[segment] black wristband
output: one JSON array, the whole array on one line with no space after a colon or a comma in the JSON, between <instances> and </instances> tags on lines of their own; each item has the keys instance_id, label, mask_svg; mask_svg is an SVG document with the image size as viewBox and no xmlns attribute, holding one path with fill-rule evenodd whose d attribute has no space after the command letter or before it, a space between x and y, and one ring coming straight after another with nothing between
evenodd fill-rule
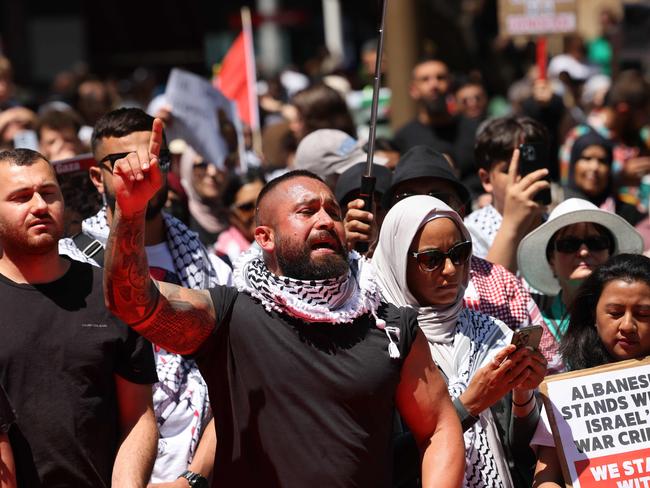
<instances>
[{"instance_id":1,"label":"black wristband","mask_svg":"<svg viewBox=\"0 0 650 488\"><path fill-rule=\"evenodd\" d=\"M512 403L514 406L519 407L523 407L529 404L535 397L535 393L533 392L530 397L527 401L521 404L516 403L514 400L514 396L513 395Z\"/></svg>"},{"instance_id":2,"label":"black wristband","mask_svg":"<svg viewBox=\"0 0 650 488\"><path fill-rule=\"evenodd\" d=\"M453 398L453 404L455 408L457 414L460 420L463 432L467 431L470 428L479 420L479 417L472 415L466 408L463 404L459 397Z\"/></svg>"}]
</instances>

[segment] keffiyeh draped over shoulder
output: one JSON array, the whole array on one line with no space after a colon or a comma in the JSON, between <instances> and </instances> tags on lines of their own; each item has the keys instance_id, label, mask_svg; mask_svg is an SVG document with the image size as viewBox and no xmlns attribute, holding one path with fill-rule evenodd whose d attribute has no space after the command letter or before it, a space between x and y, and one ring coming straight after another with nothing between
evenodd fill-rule
<instances>
[{"instance_id":1,"label":"keffiyeh draped over shoulder","mask_svg":"<svg viewBox=\"0 0 650 488\"><path fill-rule=\"evenodd\" d=\"M454 304L441 306L421 306L414 297L407 284L407 266L414 237L426 223L439 218L450 218L457 226L464 240L472 240L461 218L456 212L441 201L429 196L413 196L398 202L388 213L383 223L373 260L377 273L377 278L384 300L399 306L409 306L418 310L418 322L428 341L432 357L445 376L451 397L458 397L466 389L477 370L485 365L493 358L494 354L509 342L511 332L504 324L484 314L464 309L463 302L464 291L469 282L469 261L464 268L459 291ZM489 408L480 414L480 420L464 433L466 462L464 487L511 487L512 483L494 420Z\"/></svg>"}]
</instances>

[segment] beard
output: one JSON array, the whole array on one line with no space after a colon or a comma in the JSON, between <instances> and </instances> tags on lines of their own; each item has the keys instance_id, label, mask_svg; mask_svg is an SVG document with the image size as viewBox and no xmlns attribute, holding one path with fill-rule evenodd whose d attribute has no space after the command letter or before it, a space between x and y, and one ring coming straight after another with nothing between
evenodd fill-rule
<instances>
[{"instance_id":1,"label":"beard","mask_svg":"<svg viewBox=\"0 0 650 488\"><path fill-rule=\"evenodd\" d=\"M62 223L51 220L53 224L52 228L47 231L36 235L29 233L29 229L26 230L8 226L4 223L0 221L0 242L4 250L14 250L20 254L35 255L39 255L46 254L58 248L58 243L64 234L64 229Z\"/></svg>"},{"instance_id":2,"label":"beard","mask_svg":"<svg viewBox=\"0 0 650 488\"><path fill-rule=\"evenodd\" d=\"M436 126L448 124L451 117L448 110L446 100L444 95L437 95L434 99L421 100L421 102L425 108L428 115L431 120L432 125Z\"/></svg>"},{"instance_id":3,"label":"beard","mask_svg":"<svg viewBox=\"0 0 650 488\"><path fill-rule=\"evenodd\" d=\"M151 220L158 216L166 204L168 189L166 182L161 189L154 195L148 203L145 216L145 220ZM114 194L108 191L106 187L103 195L103 199L106 206L111 209L112 214L114 214L116 206L116 198Z\"/></svg>"},{"instance_id":4,"label":"beard","mask_svg":"<svg viewBox=\"0 0 650 488\"><path fill-rule=\"evenodd\" d=\"M275 241L276 248L276 257L280 268L285 276L301 280L319 280L337 278L349 272L349 266L346 249L336 234L321 230L321 236L324 231L330 237L334 238L338 244L334 254L326 254L315 259L311 257L312 246L309 238L306 243L294 242L279 235Z\"/></svg>"}]
</instances>

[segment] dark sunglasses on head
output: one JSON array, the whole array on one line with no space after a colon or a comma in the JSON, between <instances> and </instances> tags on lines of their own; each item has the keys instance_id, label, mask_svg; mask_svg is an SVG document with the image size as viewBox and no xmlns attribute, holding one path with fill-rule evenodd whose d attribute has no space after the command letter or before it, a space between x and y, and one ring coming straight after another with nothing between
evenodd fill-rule
<instances>
[{"instance_id":1,"label":"dark sunglasses on head","mask_svg":"<svg viewBox=\"0 0 650 488\"><path fill-rule=\"evenodd\" d=\"M577 252L583 244L592 252L608 250L611 244L610 240L607 236L600 235L596 236L591 236L583 238L571 237L560 238L555 241L555 249L559 252L568 254Z\"/></svg>"},{"instance_id":2,"label":"dark sunglasses on head","mask_svg":"<svg viewBox=\"0 0 650 488\"><path fill-rule=\"evenodd\" d=\"M437 269L449 258L454 265L460 265L466 263L471 254L473 244L469 241L465 241L454 245L446 252L436 249L419 252L411 252L411 256L415 258L420 268L424 271L429 272Z\"/></svg>"},{"instance_id":3,"label":"dark sunglasses on head","mask_svg":"<svg viewBox=\"0 0 650 488\"><path fill-rule=\"evenodd\" d=\"M464 205L458 197L451 193L430 191L425 193L404 192L397 194L393 197L393 204L394 204L404 199L412 196L421 195L430 196L438 199L448 205L454 210L460 214L464 209Z\"/></svg>"},{"instance_id":4,"label":"dark sunglasses on head","mask_svg":"<svg viewBox=\"0 0 650 488\"><path fill-rule=\"evenodd\" d=\"M161 171L166 172L168 171L171 165L171 153L167 150L161 150L159 154L159 162ZM99 161L99 164L110 162L110 169L112 169L117 161L126 157L133 151L129 152L117 153L109 154Z\"/></svg>"}]
</instances>

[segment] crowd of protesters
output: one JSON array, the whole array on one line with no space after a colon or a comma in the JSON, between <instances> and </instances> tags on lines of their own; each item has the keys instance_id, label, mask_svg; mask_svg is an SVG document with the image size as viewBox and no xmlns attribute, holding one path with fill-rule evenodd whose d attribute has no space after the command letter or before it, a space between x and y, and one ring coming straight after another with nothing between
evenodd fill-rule
<instances>
[{"instance_id":1,"label":"crowd of protesters","mask_svg":"<svg viewBox=\"0 0 650 488\"><path fill-rule=\"evenodd\" d=\"M359 195L367 153L367 115L356 103L348 80L337 72L311 78L294 70L260 84L261 148L255 147L249 128L244 127L242 152L235 142L220 165L173 135L175 107L153 102L156 91L143 69L130 91L86 73L62 73L43 102L24 104L8 59L0 58L0 363L0 487L76 486L205 487L209 486L472 487L563 486L562 470L538 389L545 376L649 355L650 349L650 227L650 85L642 70L613 67L611 59L589 59L581 38L569 36L563 53L550 58L547 77L539 77L533 66L499 105L476 73L453 73L443 58L423 58L412 68L409 94L417 106L414 118L392 133L385 127L377 141L373 167L376 183L370 212ZM89 154L94 159L84 184L72 185L57 181L56 164ZM527 348L511 344L513 333L533 325L542 328L539 346ZM380 123L390 118L390 98L382 100Z\"/></svg>"}]
</instances>

